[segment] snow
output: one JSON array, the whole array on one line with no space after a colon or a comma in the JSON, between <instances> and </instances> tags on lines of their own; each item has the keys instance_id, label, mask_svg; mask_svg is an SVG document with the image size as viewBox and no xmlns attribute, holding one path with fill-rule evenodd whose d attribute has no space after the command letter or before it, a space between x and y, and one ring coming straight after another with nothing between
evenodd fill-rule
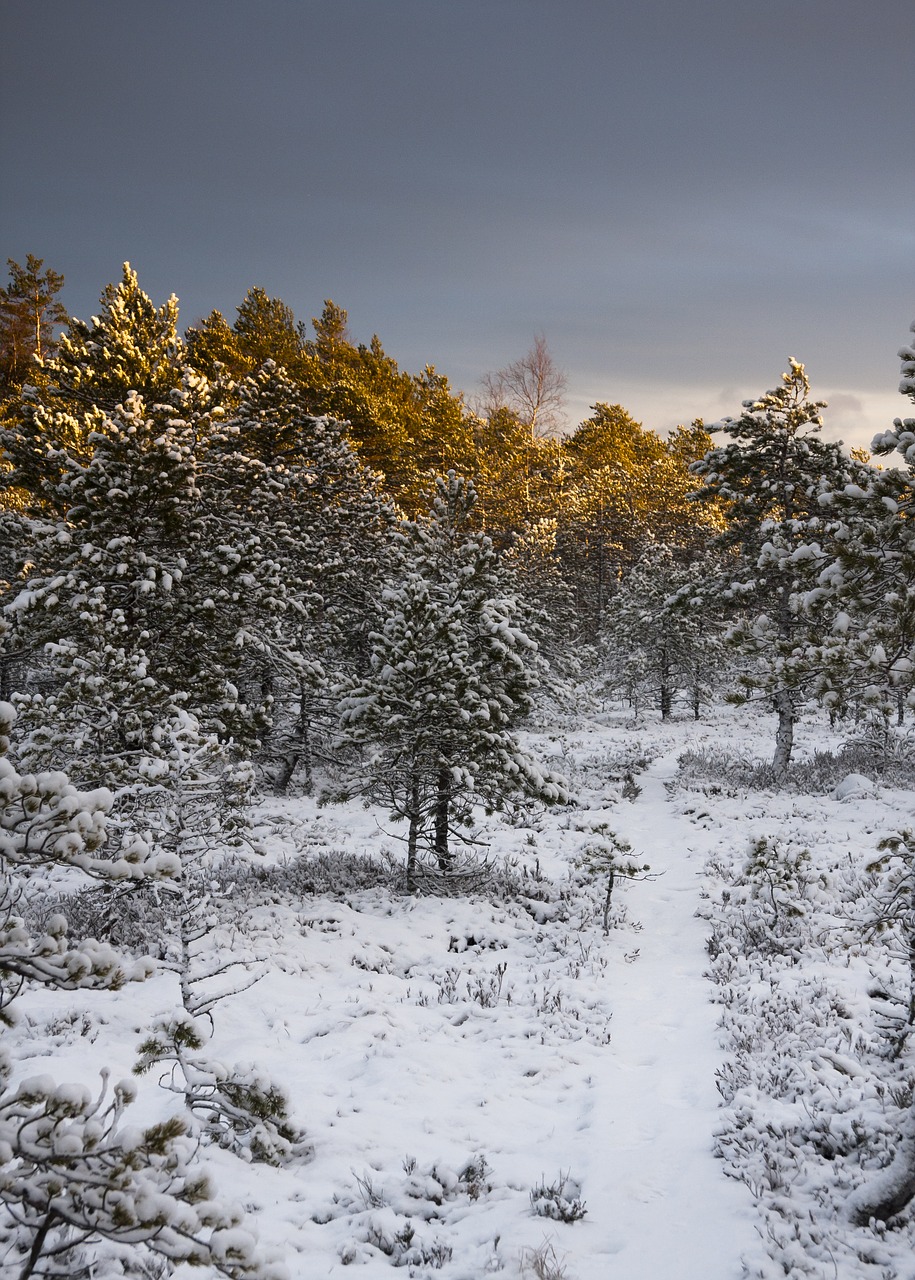
<instances>
[{"instance_id":1,"label":"snow","mask_svg":"<svg viewBox=\"0 0 915 1280\"><path fill-rule=\"evenodd\" d=\"M873 792L873 782L861 773L850 773L844 777L832 793L835 800L846 801Z\"/></svg>"},{"instance_id":2,"label":"snow","mask_svg":"<svg viewBox=\"0 0 915 1280\"><path fill-rule=\"evenodd\" d=\"M890 1061L872 1059L831 1006L819 1022L815 1003L827 990L867 1030L873 1015L866 992L875 972L890 988L893 962L857 941L842 961L824 944L791 941L829 906L844 865L873 858L879 838L915 821L913 797L851 773L829 794L747 792L723 776L692 783L677 771L683 751L767 749L773 722L749 708L722 708L703 723L632 724L618 712L529 733L523 744L545 767L568 774L579 805L545 812L533 806L518 824L494 816L481 829L493 857L512 859L522 883L513 894L408 898L386 886L348 887L345 856L404 857L380 813L353 803L318 809L312 799L263 799L257 817L267 890L234 894L212 942L257 957L263 979L214 1007L213 1059L252 1064L283 1087L314 1154L280 1168L246 1162L212 1145L203 1150L217 1190L246 1208L245 1222L221 1237L227 1249L247 1251L250 1230L283 1253L291 1277L390 1277L392 1266L424 1280L530 1275L534 1253L552 1250L569 1280L764 1280L777 1276L914 1280L910 1237L880 1238L866 1267L853 1250L863 1231L848 1224L848 1197L891 1156ZM39 1071L98 1093L98 1072L129 1073L139 1041L176 1001L176 978L162 971L116 993L35 991L22 998L23 1026L4 1033L22 1079ZM747 1135L781 1132L803 1106L820 1107L831 1098L834 1140L861 1121L878 1135L864 1171L840 1157L799 1156L790 1191L809 1226L797 1226L764 1177L757 1187ZM727 921L748 929L771 902L740 871L757 840L780 844L800 870L784 893L803 913L776 918L782 952L758 956L738 940L710 961L709 934L728 940ZM606 936L601 923L606 884L577 865L585 846L610 830L652 878L616 884ZM339 883L332 894L278 890L301 854L340 857ZM151 1071L126 1119L131 1126L159 1120L179 1106ZM773 1001L811 1000L795 1018L808 1040L765 1040ZM835 742L812 720L798 730L802 754ZM763 1078L793 1071L801 1102ZM809 1234L818 1213L833 1233L822 1246ZM829 1201L835 1171L847 1184Z\"/></svg>"}]
</instances>

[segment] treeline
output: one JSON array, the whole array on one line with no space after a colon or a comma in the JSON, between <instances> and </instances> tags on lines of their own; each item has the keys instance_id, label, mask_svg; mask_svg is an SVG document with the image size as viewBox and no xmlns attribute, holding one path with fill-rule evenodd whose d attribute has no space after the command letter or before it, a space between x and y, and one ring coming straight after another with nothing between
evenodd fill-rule
<instances>
[{"instance_id":1,"label":"treeline","mask_svg":"<svg viewBox=\"0 0 915 1280\"><path fill-rule=\"evenodd\" d=\"M62 765L52 743L69 743L74 714L90 722L84 781L105 780L105 733L142 755L164 709L177 704L255 764L269 784L284 787L340 734L341 698L377 664L390 599L415 571L445 599L443 562L453 563L457 545L486 562L488 599L511 600L512 627L530 643L531 666L559 678L598 674L609 694L671 714L679 697L697 714L711 693L740 690L779 710L777 769L787 767L798 700L818 695L836 717L851 710L880 724L905 715L912 663L906 565L911 486L909 470L884 469L819 437L822 403L812 400L804 368L793 360L779 385L718 426L730 442L717 446L699 422L661 439L615 404L596 404L589 418L563 437L553 431L564 382L541 338L521 360L481 377L482 393L471 407L431 366L416 375L402 371L375 336L367 346L351 340L345 311L329 301L308 329L283 302L253 287L230 322L216 310L181 336L175 298L156 308L130 268L104 291L92 321L68 320L57 300L63 279L30 256L25 267L12 263L0 304L5 609L0 695L17 695L34 765ZM89 709L102 656L118 668L123 706ZM910 454L911 420L899 420L878 448ZM903 393L911 394L911 348L903 348ZM451 604L464 599L454 579Z\"/></svg>"},{"instance_id":2,"label":"treeline","mask_svg":"<svg viewBox=\"0 0 915 1280\"><path fill-rule=\"evenodd\" d=\"M668 441L643 428L618 404L596 404L592 416L564 438L542 432L556 421L556 392L563 379L539 338L526 357L483 378L484 391L475 412L431 365L414 375L401 369L375 336L368 345L355 343L349 335L346 312L329 301L308 330L284 303L253 287L241 302L232 325L217 310L181 337L175 299L157 311L142 295L133 272L103 292L96 324L71 321L57 348L53 329L66 318L55 298L63 279L32 257L26 269L13 265L0 332L2 386L10 415L26 379L55 396L54 379L65 385L88 344L108 371L72 389L105 411L133 390L151 404L168 398L186 368L204 376L227 413L233 410L243 381L272 359L295 387L304 412L344 423L344 436L381 491L408 518L425 511L435 478L452 470L473 482L478 495L473 521L501 548L524 545L526 556L554 556L573 595L567 625L595 633L620 572L635 560L646 539L692 544L704 538L705 523L687 503L689 463L704 455L710 440L699 424L677 430ZM30 358L32 352L55 365L46 369Z\"/></svg>"}]
</instances>

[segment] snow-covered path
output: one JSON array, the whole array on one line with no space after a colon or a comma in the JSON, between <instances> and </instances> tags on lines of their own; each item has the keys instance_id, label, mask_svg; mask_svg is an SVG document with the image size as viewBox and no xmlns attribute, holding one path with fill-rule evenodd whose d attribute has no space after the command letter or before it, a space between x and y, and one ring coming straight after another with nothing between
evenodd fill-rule
<instances>
[{"instance_id":1,"label":"snow-covered path","mask_svg":"<svg viewBox=\"0 0 915 1280\"><path fill-rule=\"evenodd\" d=\"M587 1120L587 1149L580 1164L589 1208L590 1241L575 1249L575 1269L581 1280L739 1280L741 1252L755 1244L754 1212L747 1189L723 1177L721 1165L711 1154L718 1102L714 1073L723 1056L716 1034L716 1014L705 977L707 927L694 915L699 902L699 877L706 854L699 830L672 810L663 782L676 771L676 752L657 760L640 779L641 795L614 815L614 827L660 875L656 880L632 885L628 899L631 914L642 922L638 956L612 976L612 1037L600 1076L591 1080L592 1111ZM596 1206L612 1206L610 1221L596 1220Z\"/></svg>"}]
</instances>

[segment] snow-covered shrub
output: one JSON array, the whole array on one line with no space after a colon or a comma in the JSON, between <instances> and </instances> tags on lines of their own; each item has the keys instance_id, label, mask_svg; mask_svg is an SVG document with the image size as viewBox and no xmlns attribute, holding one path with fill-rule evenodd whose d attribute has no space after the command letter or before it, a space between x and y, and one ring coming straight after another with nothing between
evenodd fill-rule
<instances>
[{"instance_id":1,"label":"snow-covered shrub","mask_svg":"<svg viewBox=\"0 0 915 1280\"><path fill-rule=\"evenodd\" d=\"M439 1269L452 1258L452 1245L440 1235L430 1236L418 1232L416 1224L447 1224L450 1206L459 1208L462 1217L468 1202L477 1202L493 1191L489 1166L483 1155L477 1154L459 1172L441 1161L419 1166L415 1158L408 1157L403 1161L402 1173L386 1175L374 1168L354 1177L355 1187L336 1194L314 1220L322 1223L344 1218L349 1220L351 1234L340 1250L341 1261L346 1265L357 1262L367 1262L381 1254L395 1266L424 1267Z\"/></svg>"},{"instance_id":2,"label":"snow-covered shrub","mask_svg":"<svg viewBox=\"0 0 915 1280\"><path fill-rule=\"evenodd\" d=\"M81 1274L85 1264L94 1275L93 1248L102 1239L150 1250L174 1264L183 1262L210 1267L233 1280L281 1280L287 1273L263 1254L250 1233L242 1228L242 1212L214 1200L210 1183L195 1165L196 1145L187 1135L183 1122L177 1117L143 1130L122 1124L123 1111L136 1095L131 1081L116 1084L111 1101L106 1101L105 1088L95 1101L83 1085L59 1085L45 1075L23 1081L16 1089L7 1089L0 1100L0 1239L6 1236L6 1262L14 1262L21 1280L31 1276ZM4 1071L2 1084L8 1084L9 1071Z\"/></svg>"},{"instance_id":3,"label":"snow-covered shrub","mask_svg":"<svg viewBox=\"0 0 915 1280\"><path fill-rule=\"evenodd\" d=\"M142 1075L160 1064L172 1064L160 1081L165 1087L181 1095L188 1110L203 1124L203 1134L246 1160L280 1166L311 1155L312 1149L289 1116L289 1099L283 1089L257 1064L234 1064L230 1067L199 1054L210 1037L209 1023L203 1019L192 1020L182 1009L172 1015L158 1018L140 1047L135 1072Z\"/></svg>"},{"instance_id":4,"label":"snow-covered shrub","mask_svg":"<svg viewBox=\"0 0 915 1280\"><path fill-rule=\"evenodd\" d=\"M402 867L388 860L343 849L328 848L316 850L271 866L254 865L239 869L234 878L239 892L262 901L295 901L315 896L338 898L360 890L383 888L391 890L399 889L403 878Z\"/></svg>"},{"instance_id":5,"label":"snow-covered shrub","mask_svg":"<svg viewBox=\"0 0 915 1280\"><path fill-rule=\"evenodd\" d=\"M865 742L849 741L835 751L817 749L810 756L793 760L780 783L770 763L724 751L707 748L687 749L678 759L677 785L689 789L701 789L714 796L728 790L761 791L789 790L812 795L829 795L850 772L878 778L886 785L910 789L915 787L915 771L910 743L906 738L892 755L879 756Z\"/></svg>"},{"instance_id":6,"label":"snow-covered shrub","mask_svg":"<svg viewBox=\"0 0 915 1280\"><path fill-rule=\"evenodd\" d=\"M409 1267L411 1275L415 1274L414 1268L423 1266L438 1270L452 1259L453 1247L438 1237L428 1242L420 1237L409 1218L403 1218L387 1207L373 1210L361 1227L355 1241L347 1241L341 1249L341 1261L346 1265L356 1261L367 1261L376 1252L388 1258L394 1267ZM370 1248L360 1250L356 1241Z\"/></svg>"},{"instance_id":7,"label":"snow-covered shrub","mask_svg":"<svg viewBox=\"0 0 915 1280\"><path fill-rule=\"evenodd\" d=\"M715 981L729 1057L717 1074L724 1105L715 1144L727 1175L743 1182L760 1203L768 1261L747 1270L754 1280L779 1276L820 1280L823 1275L886 1280L911 1253L912 1213L904 1207L908 1187L915 1190L911 1069L890 1052L883 1024L887 979L878 954L858 923L866 878L851 863L795 840L752 843L749 855L727 850L708 868L722 883L704 910L712 920L710 977ZM874 999L861 1000L861 981L867 974ZM890 1227L873 1227L872 1218L890 1219Z\"/></svg>"},{"instance_id":8,"label":"snow-covered shrub","mask_svg":"<svg viewBox=\"0 0 915 1280\"><path fill-rule=\"evenodd\" d=\"M568 1272L564 1262L556 1252L555 1247L550 1241L544 1241L535 1248L526 1248L522 1251L520 1261L521 1273L525 1280L567 1280Z\"/></svg>"},{"instance_id":9,"label":"snow-covered shrub","mask_svg":"<svg viewBox=\"0 0 915 1280\"><path fill-rule=\"evenodd\" d=\"M891 953L905 965L908 981L907 1002L903 1005L904 1013L896 1032L897 1051L901 1051L904 1042L915 1030L915 834L907 829L881 841L878 847L881 855L866 866L862 893L852 908L852 917L867 935L879 936Z\"/></svg>"},{"instance_id":10,"label":"snow-covered shrub","mask_svg":"<svg viewBox=\"0 0 915 1280\"><path fill-rule=\"evenodd\" d=\"M573 1223L582 1219L587 1214L587 1208L581 1197L581 1185L567 1173L560 1172L558 1176L551 1184L544 1177L530 1192L530 1198L532 1209L535 1215L567 1223Z\"/></svg>"},{"instance_id":11,"label":"snow-covered shrub","mask_svg":"<svg viewBox=\"0 0 915 1280\"><path fill-rule=\"evenodd\" d=\"M559 748L546 756L546 763L562 772L575 794L593 790L604 796L616 790L622 796L626 788L637 786L635 779L650 763L652 753L644 742L636 741L628 746L615 744L596 751L575 751L568 742L559 742Z\"/></svg>"},{"instance_id":12,"label":"snow-covered shrub","mask_svg":"<svg viewBox=\"0 0 915 1280\"><path fill-rule=\"evenodd\" d=\"M45 928L52 915L65 913L70 939L100 938L122 951L147 954L163 960L168 952L169 921L167 915L169 895L163 894L154 879L126 885L102 883L70 894L33 892L24 910L25 919L31 927Z\"/></svg>"}]
</instances>

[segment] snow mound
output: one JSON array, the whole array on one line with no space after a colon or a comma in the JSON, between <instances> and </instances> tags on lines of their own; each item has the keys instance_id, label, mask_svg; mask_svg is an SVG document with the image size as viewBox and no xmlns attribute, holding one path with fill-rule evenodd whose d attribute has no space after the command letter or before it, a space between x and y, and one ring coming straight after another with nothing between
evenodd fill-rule
<instances>
[{"instance_id":1,"label":"snow mound","mask_svg":"<svg viewBox=\"0 0 915 1280\"><path fill-rule=\"evenodd\" d=\"M857 773L850 773L841 781L832 793L834 800L843 801L858 797L873 794L874 783L864 775Z\"/></svg>"}]
</instances>

